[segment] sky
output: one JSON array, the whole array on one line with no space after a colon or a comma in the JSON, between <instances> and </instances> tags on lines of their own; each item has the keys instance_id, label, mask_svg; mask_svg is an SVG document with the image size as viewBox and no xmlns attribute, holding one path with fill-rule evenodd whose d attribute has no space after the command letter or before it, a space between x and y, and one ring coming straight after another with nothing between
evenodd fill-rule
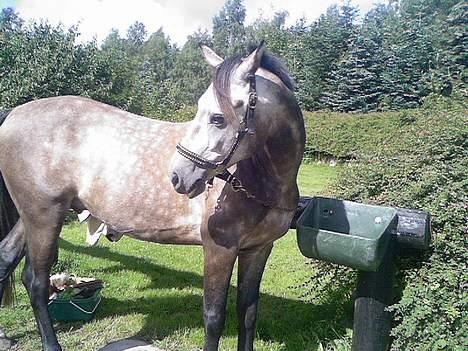
<instances>
[{"instance_id":1,"label":"sky","mask_svg":"<svg viewBox=\"0 0 468 351\"><path fill-rule=\"evenodd\" d=\"M78 24L80 33L80 40L87 41L96 38L99 43L105 38L112 28L117 28L124 37L128 27L137 20L144 23L149 33L153 33L162 27L163 31L176 43L180 46L184 44L186 37L199 29L211 31L212 19L223 7L225 0L0 0L0 8L13 7L23 19L30 20L46 19L53 24L61 23L67 27ZM290 13L286 24L291 24L301 17L305 17L309 22L319 17L331 4L339 4L342 0L243 0L247 13L246 24L250 24L261 16L265 18L271 18L275 11L285 10ZM358 6L363 14L376 4L384 0L352 0L353 4Z\"/></svg>"}]
</instances>

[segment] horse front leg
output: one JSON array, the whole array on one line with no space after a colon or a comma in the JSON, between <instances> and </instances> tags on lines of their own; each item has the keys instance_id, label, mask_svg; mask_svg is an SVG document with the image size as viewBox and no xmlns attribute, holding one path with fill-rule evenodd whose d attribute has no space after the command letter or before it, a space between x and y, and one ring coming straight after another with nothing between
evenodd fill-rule
<instances>
[{"instance_id":1,"label":"horse front leg","mask_svg":"<svg viewBox=\"0 0 468 351\"><path fill-rule=\"evenodd\" d=\"M233 268L237 255L237 248L227 248L214 245L204 245L204 314L205 336L204 351L217 351L219 346L219 341L224 328L226 316L226 309L228 290Z\"/></svg>"},{"instance_id":2,"label":"horse front leg","mask_svg":"<svg viewBox=\"0 0 468 351\"><path fill-rule=\"evenodd\" d=\"M268 244L267 246L259 250L239 253L238 267L237 312L239 324L238 345L238 351L253 351L253 345L255 334L255 327L256 323L260 284L266 263L274 244Z\"/></svg>"},{"instance_id":3,"label":"horse front leg","mask_svg":"<svg viewBox=\"0 0 468 351\"><path fill-rule=\"evenodd\" d=\"M22 277L23 282L28 292L41 337L43 351L61 351L62 349L58 342L48 310L49 284L49 277L51 268L56 258L57 248L57 239L62 225L50 225L46 226L38 225L32 226L26 224L26 263Z\"/></svg>"}]
</instances>

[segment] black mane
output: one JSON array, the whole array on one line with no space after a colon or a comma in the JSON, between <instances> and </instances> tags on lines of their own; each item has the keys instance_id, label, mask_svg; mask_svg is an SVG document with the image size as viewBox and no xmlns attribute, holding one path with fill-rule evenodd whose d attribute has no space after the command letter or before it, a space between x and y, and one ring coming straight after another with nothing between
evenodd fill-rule
<instances>
[{"instance_id":1,"label":"black mane","mask_svg":"<svg viewBox=\"0 0 468 351\"><path fill-rule=\"evenodd\" d=\"M283 83L289 90L294 91L295 83L289 72L282 62L278 58L273 55L269 53L264 53L261 60L260 67L267 70L280 78Z\"/></svg>"}]
</instances>

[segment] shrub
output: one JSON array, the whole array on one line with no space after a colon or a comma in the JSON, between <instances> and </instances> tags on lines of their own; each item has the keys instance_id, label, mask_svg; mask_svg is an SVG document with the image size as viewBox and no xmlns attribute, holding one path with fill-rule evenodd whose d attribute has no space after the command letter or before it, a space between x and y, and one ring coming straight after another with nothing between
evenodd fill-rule
<instances>
[{"instance_id":1,"label":"shrub","mask_svg":"<svg viewBox=\"0 0 468 351\"><path fill-rule=\"evenodd\" d=\"M391 307L395 314L395 325L392 332L394 338L392 350L466 350L468 286L468 255L466 234L468 213L468 160L467 156L468 130L466 108L462 103L440 101L436 104L428 104L422 109L392 114L384 125L395 128L394 132L384 130L363 140L358 129L354 130L357 141L349 134L349 140L341 141L341 148L334 148L330 141L313 141L318 145L329 145L328 150L341 152L353 149L347 145L359 145L359 162L343 169L334 188L334 196L356 201L399 207L422 209L431 212L433 234L432 249L418 269L405 267L404 261L400 262L401 300ZM340 280L340 276L346 276L347 269L337 270L335 282ZM323 275L330 270L325 263L320 263L319 268ZM339 134L333 126L325 128ZM386 142L372 144L372 140Z\"/></svg>"}]
</instances>

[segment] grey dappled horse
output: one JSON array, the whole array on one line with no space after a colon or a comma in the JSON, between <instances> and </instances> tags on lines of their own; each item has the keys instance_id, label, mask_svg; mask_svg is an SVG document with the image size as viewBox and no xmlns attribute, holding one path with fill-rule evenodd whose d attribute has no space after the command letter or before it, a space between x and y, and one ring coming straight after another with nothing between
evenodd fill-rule
<instances>
[{"instance_id":1,"label":"grey dappled horse","mask_svg":"<svg viewBox=\"0 0 468 351\"><path fill-rule=\"evenodd\" d=\"M302 115L292 90L292 81L287 72L275 58L265 53L263 43L246 58L235 57L223 60L206 46L202 48L206 59L215 69L213 82L199 100L197 113L193 122L177 124L147 119L86 98L68 96L42 99L22 105L12 110L0 128L0 168L6 187L0 181L2 224L0 255L1 296L8 284L6 279L25 253L26 263L22 278L29 295L41 336L44 351L61 350L47 310L49 276L65 214L71 208L79 212L86 209L95 217L116 231L137 239L159 243L204 245L204 297L205 351L217 350L225 322L227 294L234 263L238 259L238 285L237 308L239 323L238 350L253 350L260 280L274 241L287 232L298 201L297 174L304 150L305 134Z\"/></svg>"}]
</instances>

